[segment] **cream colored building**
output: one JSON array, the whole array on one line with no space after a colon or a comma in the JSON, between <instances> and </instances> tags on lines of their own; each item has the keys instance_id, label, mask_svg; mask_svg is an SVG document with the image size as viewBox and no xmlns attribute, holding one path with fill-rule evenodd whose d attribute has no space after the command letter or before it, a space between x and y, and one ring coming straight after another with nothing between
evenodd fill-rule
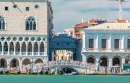
<instances>
[{"instance_id":1,"label":"cream colored building","mask_svg":"<svg viewBox=\"0 0 130 83\"><path fill-rule=\"evenodd\" d=\"M62 60L73 60L73 52L65 50L56 50L56 51L52 53L52 61L54 61L57 60L55 61Z\"/></svg>"},{"instance_id":2,"label":"cream colored building","mask_svg":"<svg viewBox=\"0 0 130 83\"><path fill-rule=\"evenodd\" d=\"M53 21L53 11L51 5L51 3L47 0L0 0L0 67L13 67L20 66L21 68L21 65L25 64L25 65L32 62L37 63L45 62L48 61L49 43L49 39L51 38L52 34L53 24L52 19Z\"/></svg>"}]
</instances>

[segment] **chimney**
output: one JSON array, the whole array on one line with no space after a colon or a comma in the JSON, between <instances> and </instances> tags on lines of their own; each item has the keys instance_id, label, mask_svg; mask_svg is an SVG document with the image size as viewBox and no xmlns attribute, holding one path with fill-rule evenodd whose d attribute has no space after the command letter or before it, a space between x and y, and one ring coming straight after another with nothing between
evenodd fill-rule
<instances>
[{"instance_id":1,"label":"chimney","mask_svg":"<svg viewBox=\"0 0 130 83\"><path fill-rule=\"evenodd\" d=\"M85 22L85 18L83 18L82 21L83 24Z\"/></svg>"},{"instance_id":2,"label":"chimney","mask_svg":"<svg viewBox=\"0 0 130 83\"><path fill-rule=\"evenodd\" d=\"M118 21L118 17L116 20L116 24Z\"/></svg>"}]
</instances>

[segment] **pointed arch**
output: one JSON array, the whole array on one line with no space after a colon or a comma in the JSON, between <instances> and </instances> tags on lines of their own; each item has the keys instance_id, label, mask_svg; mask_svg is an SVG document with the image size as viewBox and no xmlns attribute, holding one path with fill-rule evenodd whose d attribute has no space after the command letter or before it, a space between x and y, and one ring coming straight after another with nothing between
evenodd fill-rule
<instances>
[{"instance_id":1,"label":"pointed arch","mask_svg":"<svg viewBox=\"0 0 130 83\"><path fill-rule=\"evenodd\" d=\"M28 47L28 55L32 55L32 44L33 43L29 42Z\"/></svg>"},{"instance_id":2,"label":"pointed arch","mask_svg":"<svg viewBox=\"0 0 130 83\"><path fill-rule=\"evenodd\" d=\"M10 64L12 64L9 66L13 67L15 67L19 66L19 62L18 59L14 58L15 59L12 59Z\"/></svg>"},{"instance_id":3,"label":"pointed arch","mask_svg":"<svg viewBox=\"0 0 130 83\"><path fill-rule=\"evenodd\" d=\"M7 63L6 59L2 58L1 60L0 58L0 67L2 68L6 68L7 67Z\"/></svg>"},{"instance_id":4,"label":"pointed arch","mask_svg":"<svg viewBox=\"0 0 130 83\"><path fill-rule=\"evenodd\" d=\"M36 27L36 21L34 17L31 17L27 18L26 22L25 20L26 30L37 30Z\"/></svg>"},{"instance_id":5,"label":"pointed arch","mask_svg":"<svg viewBox=\"0 0 130 83\"><path fill-rule=\"evenodd\" d=\"M44 52L44 46L43 41L40 46L40 52Z\"/></svg>"},{"instance_id":6,"label":"pointed arch","mask_svg":"<svg viewBox=\"0 0 130 83\"><path fill-rule=\"evenodd\" d=\"M20 50L20 45L18 41L16 44L16 53L19 54Z\"/></svg>"},{"instance_id":7,"label":"pointed arch","mask_svg":"<svg viewBox=\"0 0 130 83\"><path fill-rule=\"evenodd\" d=\"M26 52L26 46L25 42L23 42L22 47L22 52Z\"/></svg>"},{"instance_id":8,"label":"pointed arch","mask_svg":"<svg viewBox=\"0 0 130 83\"><path fill-rule=\"evenodd\" d=\"M8 50L8 45L6 41L4 44L4 52L7 52Z\"/></svg>"},{"instance_id":9,"label":"pointed arch","mask_svg":"<svg viewBox=\"0 0 130 83\"><path fill-rule=\"evenodd\" d=\"M35 42L34 47L34 52L38 52L38 44L39 43Z\"/></svg>"},{"instance_id":10,"label":"pointed arch","mask_svg":"<svg viewBox=\"0 0 130 83\"><path fill-rule=\"evenodd\" d=\"M14 45L12 41L10 44L10 53L13 54L14 50Z\"/></svg>"},{"instance_id":11,"label":"pointed arch","mask_svg":"<svg viewBox=\"0 0 130 83\"><path fill-rule=\"evenodd\" d=\"M30 59L26 58L27 59L24 59L22 63L23 65L27 65L27 64L31 63Z\"/></svg>"},{"instance_id":12,"label":"pointed arch","mask_svg":"<svg viewBox=\"0 0 130 83\"><path fill-rule=\"evenodd\" d=\"M35 62L36 64L39 63L43 63L43 60L39 58L38 59L37 58Z\"/></svg>"},{"instance_id":13,"label":"pointed arch","mask_svg":"<svg viewBox=\"0 0 130 83\"><path fill-rule=\"evenodd\" d=\"M0 16L0 30L5 30L5 22L4 18Z\"/></svg>"}]
</instances>

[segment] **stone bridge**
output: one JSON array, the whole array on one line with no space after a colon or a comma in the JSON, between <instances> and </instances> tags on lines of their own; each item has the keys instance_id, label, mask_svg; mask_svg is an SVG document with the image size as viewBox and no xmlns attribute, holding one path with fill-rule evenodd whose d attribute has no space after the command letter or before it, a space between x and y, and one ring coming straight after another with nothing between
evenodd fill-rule
<instances>
[{"instance_id":1,"label":"stone bridge","mask_svg":"<svg viewBox=\"0 0 130 83\"><path fill-rule=\"evenodd\" d=\"M87 63L80 62L74 61L69 62L61 61L58 62L58 61L53 62L55 61L51 62L49 62L45 64L44 64L41 66L45 69L49 69L50 74L51 73L58 72L60 69L65 68L69 68L74 70L78 73L86 73L96 67L94 66L96 65L91 65Z\"/></svg>"}]
</instances>

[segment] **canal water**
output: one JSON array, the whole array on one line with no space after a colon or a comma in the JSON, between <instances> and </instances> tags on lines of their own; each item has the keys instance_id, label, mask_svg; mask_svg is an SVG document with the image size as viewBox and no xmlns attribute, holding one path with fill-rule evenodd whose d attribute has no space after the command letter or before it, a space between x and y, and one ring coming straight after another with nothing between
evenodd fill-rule
<instances>
[{"instance_id":1,"label":"canal water","mask_svg":"<svg viewBox=\"0 0 130 83\"><path fill-rule=\"evenodd\" d=\"M42 76L38 75L40 76L34 75L30 76L24 75L17 75L19 76L15 75L11 75L13 76L9 75L5 76L6 75L1 75L0 78L0 83L130 83L130 76L126 75L128 76L124 76L120 75L122 76L112 75L113 76L109 75L104 76L106 75L71 75L73 76L69 75L63 76L53 75L47 76L49 75L45 76Z\"/></svg>"}]
</instances>

